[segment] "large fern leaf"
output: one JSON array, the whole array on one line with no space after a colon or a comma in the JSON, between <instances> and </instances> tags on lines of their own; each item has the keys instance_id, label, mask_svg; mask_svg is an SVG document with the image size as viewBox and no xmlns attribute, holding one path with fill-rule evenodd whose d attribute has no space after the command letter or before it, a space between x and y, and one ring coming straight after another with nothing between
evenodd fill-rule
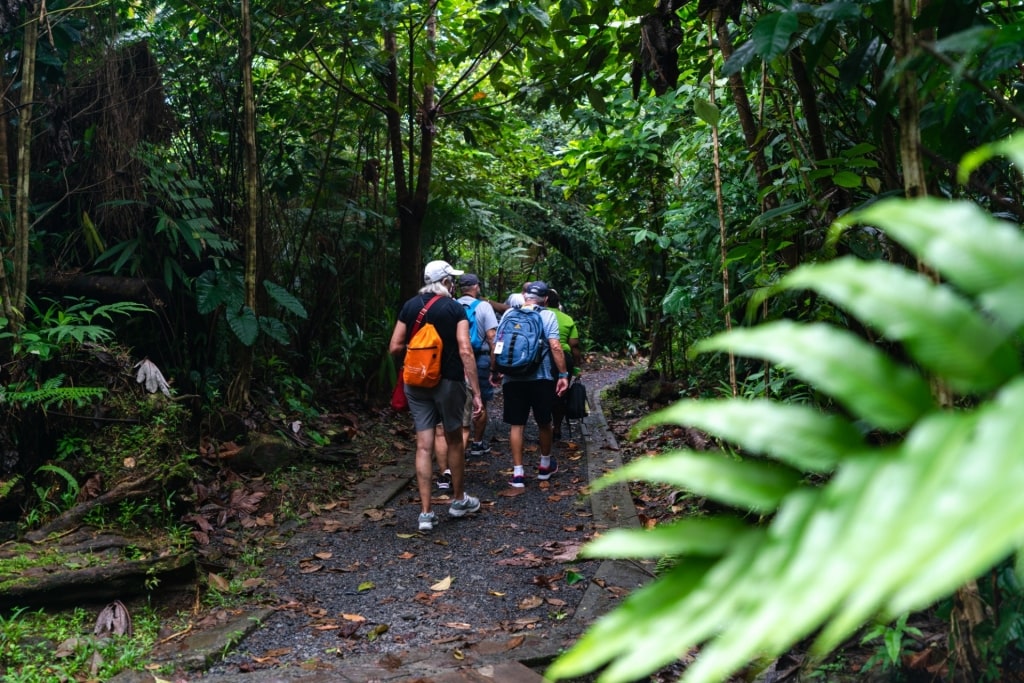
<instances>
[{"instance_id":1,"label":"large fern leaf","mask_svg":"<svg viewBox=\"0 0 1024 683\"><path fill-rule=\"evenodd\" d=\"M669 482L728 503L776 513L763 528L734 518L692 521L656 531L624 530L609 534L584 548L591 557L684 557L674 569L629 597L548 668L550 679L576 676L602 667L601 682L633 681L697 647L702 649L683 679L689 682L720 681L755 659L777 656L813 633L815 651L826 654L873 617L890 617L926 607L1024 545L1024 389L1018 333L1024 322L1024 244L1020 228L992 218L971 204L930 200L880 202L846 221L875 224L938 272L948 284L940 284L891 264L843 260L800 268L782 280L781 288L813 289L904 350L911 363L897 361L849 332L821 324L771 323L718 335L697 345L697 352L724 351L766 359L784 366L843 406L851 417L821 415L814 407L738 401L684 401L650 417L640 428L661 422L697 426L763 459L732 460L715 453L671 453L635 462L597 482L599 487L630 478ZM929 377L935 377L977 406L969 410L942 409L929 395ZM895 442L883 448L868 446L860 435L863 428L891 431ZM816 488L800 483L799 472L832 472L827 484Z\"/></svg>"}]
</instances>

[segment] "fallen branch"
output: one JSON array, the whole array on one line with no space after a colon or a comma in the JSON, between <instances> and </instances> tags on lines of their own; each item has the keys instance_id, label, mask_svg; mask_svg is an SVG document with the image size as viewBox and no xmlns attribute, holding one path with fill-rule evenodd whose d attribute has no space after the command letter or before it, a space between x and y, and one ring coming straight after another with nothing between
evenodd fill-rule
<instances>
[{"instance_id":1,"label":"fallen branch","mask_svg":"<svg viewBox=\"0 0 1024 683\"><path fill-rule=\"evenodd\" d=\"M125 480L110 490L93 499L78 504L47 524L35 530L26 533L25 539L34 543L39 543L46 540L51 534L64 532L76 527L87 514L96 507L119 502L125 499L139 497L150 494L154 491L155 475L149 474L136 479Z\"/></svg>"}]
</instances>

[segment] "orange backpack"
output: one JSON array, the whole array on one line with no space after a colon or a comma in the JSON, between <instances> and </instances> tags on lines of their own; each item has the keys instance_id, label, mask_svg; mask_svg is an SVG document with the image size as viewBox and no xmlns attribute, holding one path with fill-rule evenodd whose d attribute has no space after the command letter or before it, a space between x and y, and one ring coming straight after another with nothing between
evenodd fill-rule
<instances>
[{"instance_id":1,"label":"orange backpack","mask_svg":"<svg viewBox=\"0 0 1024 683\"><path fill-rule=\"evenodd\" d=\"M426 303L417 316L412 335L406 349L403 371L403 380L406 385L418 387L431 388L439 385L441 377L441 367L442 341L434 325L430 323L422 324L428 308L441 297L437 295Z\"/></svg>"}]
</instances>

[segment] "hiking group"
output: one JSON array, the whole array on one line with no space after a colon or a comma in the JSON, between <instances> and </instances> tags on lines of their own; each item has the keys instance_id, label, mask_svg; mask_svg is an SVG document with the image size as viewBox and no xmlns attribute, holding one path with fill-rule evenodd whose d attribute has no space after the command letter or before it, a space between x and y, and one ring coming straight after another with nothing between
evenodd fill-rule
<instances>
[{"instance_id":1,"label":"hiking group","mask_svg":"<svg viewBox=\"0 0 1024 683\"><path fill-rule=\"evenodd\" d=\"M523 460L525 426L531 412L538 427L540 458L536 473L537 480L546 481L559 470L551 449L565 414L564 395L570 384L570 373L579 374L581 357L577 327L572 318L557 309L558 295L542 281L528 282L503 304L482 297L480 277L454 268L445 261L432 261L424 268L424 287L400 308L388 349L401 368L395 394L407 403L416 431L415 468L421 507L417 525L421 531L431 530L439 521L431 506L431 484L435 457L439 472L437 488L451 493L450 516L459 517L480 510L480 501L465 491L465 456L484 456L491 451L484 438L488 424L487 403L499 388L503 395L503 421L509 425L509 441L513 464L509 485L517 490L525 487L526 478Z\"/></svg>"}]
</instances>

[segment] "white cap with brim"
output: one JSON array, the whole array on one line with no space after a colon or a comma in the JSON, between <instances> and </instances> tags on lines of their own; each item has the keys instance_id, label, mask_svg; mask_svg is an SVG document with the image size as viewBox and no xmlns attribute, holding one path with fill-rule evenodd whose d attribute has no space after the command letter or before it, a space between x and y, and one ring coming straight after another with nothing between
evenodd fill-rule
<instances>
[{"instance_id":1,"label":"white cap with brim","mask_svg":"<svg viewBox=\"0 0 1024 683\"><path fill-rule=\"evenodd\" d=\"M448 262L441 260L436 260L427 264L424 270L424 284L430 284L444 280L446 277L463 275L465 271L454 269Z\"/></svg>"}]
</instances>

